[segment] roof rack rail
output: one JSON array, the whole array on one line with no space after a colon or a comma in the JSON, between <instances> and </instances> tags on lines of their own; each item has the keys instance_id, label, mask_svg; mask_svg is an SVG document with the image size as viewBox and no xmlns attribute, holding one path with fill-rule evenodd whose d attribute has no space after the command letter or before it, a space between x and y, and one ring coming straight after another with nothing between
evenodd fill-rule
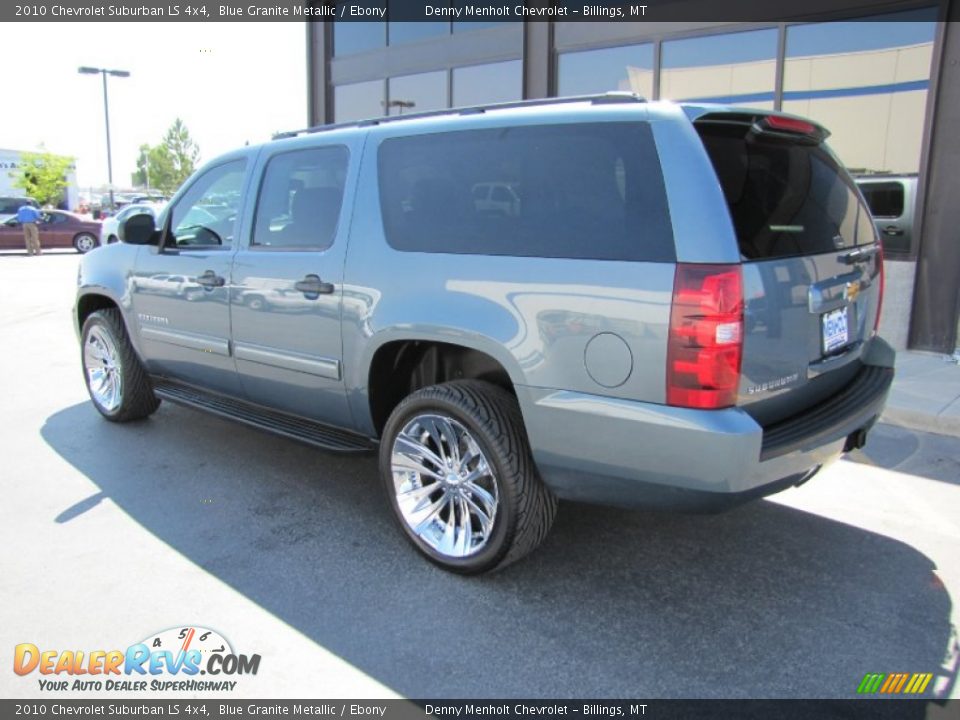
<instances>
[{"instance_id":1,"label":"roof rack rail","mask_svg":"<svg viewBox=\"0 0 960 720\"><path fill-rule=\"evenodd\" d=\"M302 134L310 134L351 127L367 127L396 122L449 115L466 115L481 114L486 112L530 107L588 102L595 105L627 103L645 103L646 99L641 95L629 92L606 92L608 93L574 96L532 99L472 106L460 107L402 115L380 117L347 122L322 125L277 133L272 136L274 140L296 137Z\"/></svg>"}]
</instances>

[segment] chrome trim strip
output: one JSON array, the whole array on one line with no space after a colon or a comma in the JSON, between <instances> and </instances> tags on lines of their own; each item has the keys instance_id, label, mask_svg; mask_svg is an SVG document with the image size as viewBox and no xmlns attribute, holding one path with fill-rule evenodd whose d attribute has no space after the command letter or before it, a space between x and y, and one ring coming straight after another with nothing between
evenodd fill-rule
<instances>
[{"instance_id":1,"label":"chrome trim strip","mask_svg":"<svg viewBox=\"0 0 960 720\"><path fill-rule=\"evenodd\" d=\"M234 354L237 360L243 360L309 374L340 381L340 361L330 358L297 353L280 351L272 348L246 343L234 343Z\"/></svg>"},{"instance_id":2,"label":"chrome trim strip","mask_svg":"<svg viewBox=\"0 0 960 720\"><path fill-rule=\"evenodd\" d=\"M205 335L141 326L140 333L142 339L159 342L229 357L230 353L229 340Z\"/></svg>"},{"instance_id":3,"label":"chrome trim strip","mask_svg":"<svg viewBox=\"0 0 960 720\"><path fill-rule=\"evenodd\" d=\"M864 343L860 339L836 354L814 362L809 363L807 370L807 378L812 379L822 374L830 372L844 366L857 359L861 356Z\"/></svg>"}]
</instances>

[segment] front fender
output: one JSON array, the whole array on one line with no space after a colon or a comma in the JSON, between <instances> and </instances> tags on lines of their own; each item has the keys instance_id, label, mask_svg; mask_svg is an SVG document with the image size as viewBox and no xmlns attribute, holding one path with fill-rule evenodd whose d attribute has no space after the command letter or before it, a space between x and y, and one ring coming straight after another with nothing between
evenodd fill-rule
<instances>
[{"instance_id":1,"label":"front fender","mask_svg":"<svg viewBox=\"0 0 960 720\"><path fill-rule=\"evenodd\" d=\"M83 256L80 262L77 281L77 294L73 309L74 328L79 340L83 320L90 306L96 307L101 303L91 302L93 298L105 298L119 309L124 320L131 342L140 355L140 342L137 324L132 317L131 279L141 247L119 243L99 248Z\"/></svg>"}]
</instances>

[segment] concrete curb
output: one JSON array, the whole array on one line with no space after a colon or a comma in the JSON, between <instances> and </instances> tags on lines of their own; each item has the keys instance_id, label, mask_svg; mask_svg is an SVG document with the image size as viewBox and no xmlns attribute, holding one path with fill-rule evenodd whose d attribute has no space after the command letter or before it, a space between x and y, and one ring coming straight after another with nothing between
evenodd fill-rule
<instances>
[{"instance_id":1,"label":"concrete curb","mask_svg":"<svg viewBox=\"0 0 960 720\"><path fill-rule=\"evenodd\" d=\"M881 415L880 422L898 426L913 430L960 438L960 417L940 416L926 413L888 406Z\"/></svg>"}]
</instances>

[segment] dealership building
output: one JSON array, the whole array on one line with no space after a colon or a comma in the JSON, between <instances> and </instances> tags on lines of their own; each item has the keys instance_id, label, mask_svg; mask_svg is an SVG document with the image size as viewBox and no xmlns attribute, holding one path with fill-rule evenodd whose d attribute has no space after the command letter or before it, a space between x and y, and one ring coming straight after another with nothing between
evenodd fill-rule
<instances>
[{"instance_id":1,"label":"dealership building","mask_svg":"<svg viewBox=\"0 0 960 720\"><path fill-rule=\"evenodd\" d=\"M634 91L649 99L714 102L795 113L812 118L831 130L830 146L854 173L872 178L886 212L906 217L906 228L884 237L887 288L880 331L896 346L950 353L957 347L960 321L960 102L960 21L960 0L885 3L880 16L871 0L814 1L803 6L824 11L783 22L505 22L469 21L309 23L307 32L310 123L314 125L480 104L611 91Z\"/></svg>"},{"instance_id":2,"label":"dealership building","mask_svg":"<svg viewBox=\"0 0 960 720\"><path fill-rule=\"evenodd\" d=\"M9 149L0 149L0 196L9 197L22 197L25 192L14 184L18 169L23 166L23 156L29 152ZM75 209L79 202L79 191L76 178L76 165L71 164L64 179L66 183L61 202L56 204L63 209Z\"/></svg>"}]
</instances>

